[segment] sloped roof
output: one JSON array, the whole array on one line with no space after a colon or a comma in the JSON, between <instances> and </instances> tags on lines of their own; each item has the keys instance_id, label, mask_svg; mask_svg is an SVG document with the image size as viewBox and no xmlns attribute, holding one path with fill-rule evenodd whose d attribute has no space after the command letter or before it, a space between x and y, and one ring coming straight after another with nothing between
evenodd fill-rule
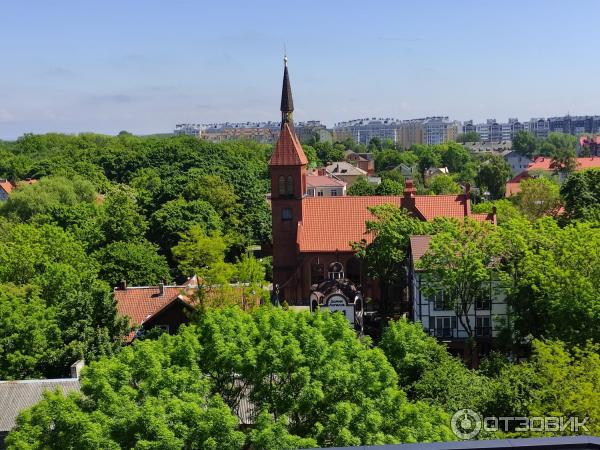
<instances>
[{"instance_id":1,"label":"sloped roof","mask_svg":"<svg viewBox=\"0 0 600 450\"><path fill-rule=\"evenodd\" d=\"M467 197L463 194L458 195L413 195L409 197L401 196L355 196L333 197L307 197L302 200L302 220L298 225L297 243L300 252L352 252L351 243L360 241L364 239L368 243L373 240L373 234L366 234L366 221L373 220L374 216L370 212L368 208L384 204L390 204L408 209L420 219L429 221L437 217L444 217L462 219L466 216L467 209L466 205ZM494 214L470 214L469 218L482 222L487 221L494 222Z\"/></svg>"},{"instance_id":2,"label":"sloped roof","mask_svg":"<svg viewBox=\"0 0 600 450\"><path fill-rule=\"evenodd\" d=\"M410 237L410 248L413 264L420 260L422 256L426 253L429 247L431 240L431 236L427 235L414 235Z\"/></svg>"},{"instance_id":3,"label":"sloped roof","mask_svg":"<svg viewBox=\"0 0 600 450\"><path fill-rule=\"evenodd\" d=\"M318 175L317 173L307 172L306 182L308 187L342 187L346 185L345 182L333 177L329 175Z\"/></svg>"},{"instance_id":4,"label":"sloped roof","mask_svg":"<svg viewBox=\"0 0 600 450\"><path fill-rule=\"evenodd\" d=\"M457 195L417 195L412 198L414 198L415 206L424 219L428 221L437 217L460 218L465 218L465 208L466 198L464 194L459 194Z\"/></svg>"},{"instance_id":5,"label":"sloped roof","mask_svg":"<svg viewBox=\"0 0 600 450\"><path fill-rule=\"evenodd\" d=\"M65 394L72 392L77 392L81 389L78 378L66 378L64 379L24 380L14 381L0 381L0 433L9 431L15 426L17 417L21 411L30 407L39 402L42 398L44 391L48 390L52 391L58 388Z\"/></svg>"},{"instance_id":6,"label":"sloped roof","mask_svg":"<svg viewBox=\"0 0 600 450\"><path fill-rule=\"evenodd\" d=\"M164 295L160 295L160 291L158 286L150 287L128 287L124 289L114 289L114 297L117 303L117 311L120 316L129 316L131 327L138 327L161 311L169 305L178 300L189 303L189 299L184 294L188 286L164 286ZM127 341L131 341L135 335L134 331L127 336Z\"/></svg>"},{"instance_id":7,"label":"sloped roof","mask_svg":"<svg viewBox=\"0 0 600 450\"><path fill-rule=\"evenodd\" d=\"M10 194L14 188L12 184L12 183L5 179L1 179L0 182L0 189L4 190L7 194Z\"/></svg>"},{"instance_id":8,"label":"sloped roof","mask_svg":"<svg viewBox=\"0 0 600 450\"><path fill-rule=\"evenodd\" d=\"M583 157L579 158L576 158L577 163L576 170L582 170L592 168L600 168L600 157ZM552 161L552 157L538 157L528 166L527 170L544 170L548 171L552 170L551 165Z\"/></svg>"},{"instance_id":9,"label":"sloped roof","mask_svg":"<svg viewBox=\"0 0 600 450\"><path fill-rule=\"evenodd\" d=\"M307 158L297 137L288 124L284 123L273 153L269 162L269 166L299 166L308 164Z\"/></svg>"},{"instance_id":10,"label":"sloped roof","mask_svg":"<svg viewBox=\"0 0 600 450\"><path fill-rule=\"evenodd\" d=\"M342 197L309 197L302 200L302 221L299 225L298 234L298 243L300 252L336 251L347 252L352 251L351 243L366 239L368 243L374 239L372 235L366 233L365 221L375 219L367 208L384 204L392 204L399 207L402 196L346 196Z\"/></svg>"},{"instance_id":11,"label":"sloped roof","mask_svg":"<svg viewBox=\"0 0 600 450\"><path fill-rule=\"evenodd\" d=\"M326 172L336 175L349 175L366 176L367 172L349 163L344 161L334 162L326 167Z\"/></svg>"}]
</instances>

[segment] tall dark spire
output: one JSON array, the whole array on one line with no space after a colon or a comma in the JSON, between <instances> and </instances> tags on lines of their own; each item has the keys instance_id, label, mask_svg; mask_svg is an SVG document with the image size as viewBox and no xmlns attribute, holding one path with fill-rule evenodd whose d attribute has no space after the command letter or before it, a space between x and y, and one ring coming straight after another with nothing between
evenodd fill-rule
<instances>
[{"instance_id":1,"label":"tall dark spire","mask_svg":"<svg viewBox=\"0 0 600 450\"><path fill-rule=\"evenodd\" d=\"M292 92L291 89L288 72L287 61L288 61L287 56L284 56L284 73L282 91L281 104L280 108L282 115L281 125L283 129L284 123L287 123L293 127L293 121L292 114L294 109L293 104Z\"/></svg>"}]
</instances>

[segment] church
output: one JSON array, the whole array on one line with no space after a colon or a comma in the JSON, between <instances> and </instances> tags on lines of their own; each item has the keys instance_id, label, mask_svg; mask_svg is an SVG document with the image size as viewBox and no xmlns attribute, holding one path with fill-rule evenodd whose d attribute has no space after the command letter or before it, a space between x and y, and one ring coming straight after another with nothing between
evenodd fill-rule
<instances>
[{"instance_id":1,"label":"church","mask_svg":"<svg viewBox=\"0 0 600 450\"><path fill-rule=\"evenodd\" d=\"M308 305L312 286L328 279L347 279L359 286L363 297L378 301L381 296L381 289L377 282L366 277L360 261L353 250L352 243L362 241L371 242L374 236L366 233L366 221L374 219L368 208L384 204L391 204L407 210L414 216L426 222L437 217L470 218L481 221L496 221L493 215L471 213L470 193L468 187L462 195L417 195L411 179L406 181L403 196L312 196L307 193L307 170L308 160L294 131L293 115L294 107L286 57L285 60L281 104L281 131L269 163L271 183L273 275L274 294L279 302L285 301L291 305Z\"/></svg>"}]
</instances>

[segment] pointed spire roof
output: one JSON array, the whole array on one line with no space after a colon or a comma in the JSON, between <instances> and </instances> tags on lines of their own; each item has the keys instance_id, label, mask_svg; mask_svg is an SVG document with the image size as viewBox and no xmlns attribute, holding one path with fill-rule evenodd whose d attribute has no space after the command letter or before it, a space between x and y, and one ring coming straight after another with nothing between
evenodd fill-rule
<instances>
[{"instance_id":1,"label":"pointed spire roof","mask_svg":"<svg viewBox=\"0 0 600 450\"><path fill-rule=\"evenodd\" d=\"M306 156L297 137L290 127L288 123L284 123L273 153L269 162L269 166L298 166L307 165L308 161Z\"/></svg>"},{"instance_id":2,"label":"pointed spire roof","mask_svg":"<svg viewBox=\"0 0 600 450\"><path fill-rule=\"evenodd\" d=\"M280 110L283 113L290 113L294 111L293 101L291 87L289 79L288 69L287 64L287 55L284 58L284 73L283 80L281 101Z\"/></svg>"}]
</instances>

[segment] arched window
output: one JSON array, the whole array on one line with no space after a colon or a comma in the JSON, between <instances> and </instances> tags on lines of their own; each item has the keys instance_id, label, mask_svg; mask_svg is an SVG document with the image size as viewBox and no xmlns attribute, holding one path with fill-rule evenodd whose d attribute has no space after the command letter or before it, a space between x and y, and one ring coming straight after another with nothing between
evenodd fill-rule
<instances>
[{"instance_id":1,"label":"arched window","mask_svg":"<svg viewBox=\"0 0 600 450\"><path fill-rule=\"evenodd\" d=\"M278 180L278 188L279 194L280 196L284 196L286 193L286 187L285 178L284 176L280 176Z\"/></svg>"},{"instance_id":2,"label":"arched window","mask_svg":"<svg viewBox=\"0 0 600 450\"><path fill-rule=\"evenodd\" d=\"M286 194L290 196L291 196L294 194L293 189L293 180L292 176L288 176L287 178L286 189Z\"/></svg>"}]
</instances>

